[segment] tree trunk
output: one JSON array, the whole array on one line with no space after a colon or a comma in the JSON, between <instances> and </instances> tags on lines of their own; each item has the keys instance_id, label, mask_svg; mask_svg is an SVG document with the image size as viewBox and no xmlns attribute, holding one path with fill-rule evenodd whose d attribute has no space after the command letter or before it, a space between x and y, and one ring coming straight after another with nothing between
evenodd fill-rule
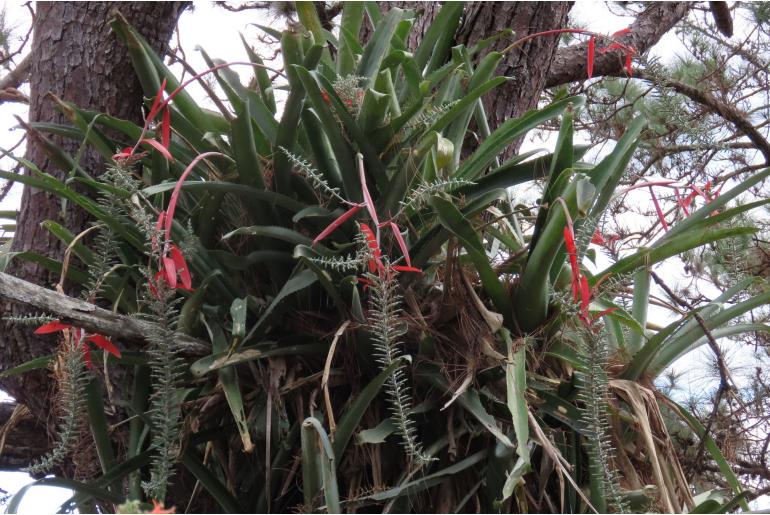
<instances>
[{"instance_id":1,"label":"tree trunk","mask_svg":"<svg viewBox=\"0 0 770 515\"><path fill-rule=\"evenodd\" d=\"M142 90L133 70L127 49L112 32L108 24L114 9L119 9L159 53L170 37L185 3L179 2L129 2L118 4L106 2L38 2L30 58L31 63L29 120L68 124L67 120L46 96L50 92L81 107L141 123ZM33 252L55 259L61 258L64 250L61 242L39 224L46 220L55 220L77 234L86 226L87 218L84 212L69 205L63 214L59 199L45 192L25 187L12 252ZM53 353L55 346L55 337L37 338L28 327L4 323L0 329L0 368L7 369L33 358ZM36 371L19 376L0 380L0 387L29 408L32 416L51 425L50 400L50 383L47 371ZM20 278L46 286L56 283L59 277L39 265L16 259L7 271ZM44 171L60 179L64 179L69 170L61 170L47 157L38 141L30 133L25 157ZM89 148L84 151L80 160L81 167L94 176L101 174L105 165L96 151ZM79 142L51 135L52 140L71 156L77 153ZM0 305L0 315L17 316L28 312L26 307L5 303Z\"/></svg>"},{"instance_id":2,"label":"tree trunk","mask_svg":"<svg viewBox=\"0 0 770 515\"><path fill-rule=\"evenodd\" d=\"M515 118L536 107L544 88L559 41L558 35L533 38L505 55L497 70L497 74L507 76L512 79L485 96L484 105L492 130L511 117ZM488 51L500 51L509 46L513 41L535 33L561 28L565 28L572 2L474 2L466 8L463 23L456 38L457 42L470 46L504 29L511 29L515 32L512 38L500 38Z\"/></svg>"}]
</instances>

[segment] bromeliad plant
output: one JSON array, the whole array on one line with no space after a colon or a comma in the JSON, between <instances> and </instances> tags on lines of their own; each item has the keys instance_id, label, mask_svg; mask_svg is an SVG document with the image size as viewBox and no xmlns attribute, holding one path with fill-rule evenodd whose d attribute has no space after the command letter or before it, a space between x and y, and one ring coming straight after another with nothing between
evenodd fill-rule
<instances>
[{"instance_id":1,"label":"bromeliad plant","mask_svg":"<svg viewBox=\"0 0 770 515\"><path fill-rule=\"evenodd\" d=\"M271 35L280 40L285 69L273 83L262 60L246 45L254 80L246 87L228 65L205 57L228 102L219 113L202 109L138 34L119 15L111 26L127 45L151 105L145 127L61 103L73 126L38 124L32 130L81 138L112 163L109 173L95 181L70 160L73 182L89 188L103 200L99 204L29 164L31 176L1 175L52 192L90 212L111 244L98 298L123 313L140 315L153 323L149 348L132 348L107 357L108 368L127 368L121 402L109 411L95 395L88 416L103 472L86 483L65 483L78 492L64 508L95 501L106 511L113 502L152 500L228 512L346 511L566 511L693 510L692 486L682 472L665 419L701 438L735 496L731 503L745 505L745 493L718 448L692 415L652 387L650 381L676 358L704 343L706 329L720 336L767 329L757 324L725 325L770 300L769 292L728 304L746 285L740 284L699 312L705 327L688 314L657 332L646 327L651 267L661 261L704 244L753 232L753 228L725 226L732 218L767 201L730 207L731 201L770 174L760 172L687 214L650 247L629 255L595 275L582 266L582 257L614 195L645 121L637 117L610 153L595 166L581 161L586 149L573 144L573 116L583 97L564 98L488 131L481 97L508 79L493 74L503 54L485 51L494 37L470 47L449 45L464 6L447 2L413 53L405 46L414 14L395 8L383 15L369 4L345 3L338 39L323 29L311 2L296 2L302 28ZM500 163L501 152L540 124L562 117L555 151L538 157L529 152ZM543 182L543 194L533 218L517 206L511 187L533 181ZM46 226L71 247L84 268L106 260L65 229L51 223ZM185 354L177 342L181 333L199 339L209 351L205 356ZM367 15L376 30L366 46L354 38ZM618 300L619 285L634 284L631 308ZM85 273L73 265L65 270L71 283L85 282ZM201 487L183 491L174 482L191 475ZM289 93L280 108L273 91L285 85ZM480 140L472 145L466 134L474 120ZM75 358L68 373L88 374ZM47 263L41 256L15 256Z\"/></svg>"}]
</instances>

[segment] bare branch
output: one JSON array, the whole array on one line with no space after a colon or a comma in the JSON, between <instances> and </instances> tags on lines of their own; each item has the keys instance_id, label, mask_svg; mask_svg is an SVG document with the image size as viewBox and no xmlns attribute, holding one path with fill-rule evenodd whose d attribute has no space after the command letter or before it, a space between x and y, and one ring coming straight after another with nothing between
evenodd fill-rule
<instances>
[{"instance_id":1,"label":"bare branch","mask_svg":"<svg viewBox=\"0 0 770 515\"><path fill-rule=\"evenodd\" d=\"M70 322L88 331L94 332L126 341L147 342L147 335L151 333L151 323L111 312L84 301L67 296L20 279L5 273L0 273L0 297L19 303L31 306L51 314L66 322ZM205 342L186 336L181 336L176 342L187 354L202 355L210 352L210 348Z\"/></svg>"},{"instance_id":2,"label":"bare branch","mask_svg":"<svg viewBox=\"0 0 770 515\"><path fill-rule=\"evenodd\" d=\"M732 124L751 141L762 154L765 160L766 164L770 164L770 143L748 119L745 114L736 108L719 100L709 93L673 79L667 79L662 82L648 74L644 70L634 69L632 77L653 82L660 86L670 88L677 92L706 107ZM611 76L626 77L625 73L616 72L606 74Z\"/></svg>"}]
</instances>

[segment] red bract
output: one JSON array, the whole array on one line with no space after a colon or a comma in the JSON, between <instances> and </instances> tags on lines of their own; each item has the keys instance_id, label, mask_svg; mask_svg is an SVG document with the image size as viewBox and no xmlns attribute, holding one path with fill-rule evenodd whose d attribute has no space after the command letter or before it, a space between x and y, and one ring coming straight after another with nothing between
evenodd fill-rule
<instances>
[{"instance_id":1,"label":"red bract","mask_svg":"<svg viewBox=\"0 0 770 515\"><path fill-rule=\"evenodd\" d=\"M391 221L389 221L384 223L384 225L388 225L391 229L405 259L407 266L411 267L411 259L405 241L397 224Z\"/></svg>"},{"instance_id":2,"label":"red bract","mask_svg":"<svg viewBox=\"0 0 770 515\"><path fill-rule=\"evenodd\" d=\"M391 267L394 271L403 272L405 272L422 273L422 269L410 266L395 265Z\"/></svg>"},{"instance_id":3,"label":"red bract","mask_svg":"<svg viewBox=\"0 0 770 515\"><path fill-rule=\"evenodd\" d=\"M595 37L592 36L589 40L588 44L587 67L587 72L588 78L592 78L593 71L595 51Z\"/></svg>"},{"instance_id":4,"label":"red bract","mask_svg":"<svg viewBox=\"0 0 770 515\"><path fill-rule=\"evenodd\" d=\"M570 261L572 276L572 282L573 302L579 302L578 318L588 327L592 328L596 320L605 314L616 308L611 308L591 317L589 307L594 293L590 287L587 276L581 274L577 258L577 249L575 243L572 227L569 225L564 228L564 234L565 244ZM600 280L596 285L594 289L602 281ZM596 231L594 237L598 234L602 236Z\"/></svg>"},{"instance_id":5,"label":"red bract","mask_svg":"<svg viewBox=\"0 0 770 515\"><path fill-rule=\"evenodd\" d=\"M314 239L313 244L315 244L324 239L330 234L354 215L363 207L363 204L356 204L342 215L336 219L328 226Z\"/></svg>"},{"instance_id":6,"label":"red bract","mask_svg":"<svg viewBox=\"0 0 770 515\"><path fill-rule=\"evenodd\" d=\"M384 265L381 259L381 252L379 245L373 232L369 226L365 224L361 224L361 230L366 239L373 258L369 260L368 266L370 273L374 273L376 270L382 273L384 269Z\"/></svg>"},{"instance_id":7,"label":"red bract","mask_svg":"<svg viewBox=\"0 0 770 515\"><path fill-rule=\"evenodd\" d=\"M630 52L626 55L625 68L626 66L626 71L629 76L633 76L632 61L632 53Z\"/></svg>"},{"instance_id":8,"label":"red bract","mask_svg":"<svg viewBox=\"0 0 770 515\"><path fill-rule=\"evenodd\" d=\"M45 324L41 326L34 331L34 334L50 334L74 327L70 324L62 323L57 320L50 322Z\"/></svg>"},{"instance_id":9,"label":"red bract","mask_svg":"<svg viewBox=\"0 0 770 515\"><path fill-rule=\"evenodd\" d=\"M606 244L606 241L601 233L598 229L596 229L590 241L593 244L595 244L603 246Z\"/></svg>"},{"instance_id":10,"label":"red bract","mask_svg":"<svg viewBox=\"0 0 770 515\"><path fill-rule=\"evenodd\" d=\"M151 146L159 152L167 160L173 162L174 158L168 150L167 146L165 146L160 142L153 139L145 138L141 139L139 143L145 143Z\"/></svg>"},{"instance_id":11,"label":"red bract","mask_svg":"<svg viewBox=\"0 0 770 515\"><path fill-rule=\"evenodd\" d=\"M162 122L161 127L161 142L165 149L169 149L170 145L170 135L171 137L170 128L171 130L170 121L170 111L167 107L163 112Z\"/></svg>"},{"instance_id":12,"label":"red bract","mask_svg":"<svg viewBox=\"0 0 770 515\"><path fill-rule=\"evenodd\" d=\"M82 345L82 349L87 367L92 368L89 343L93 344L118 358L121 358L121 352L109 339L102 335L96 334L86 335ZM35 330L35 334L50 334L66 330L73 330L75 340L80 341L84 330L56 320L43 325Z\"/></svg>"},{"instance_id":13,"label":"red bract","mask_svg":"<svg viewBox=\"0 0 770 515\"><path fill-rule=\"evenodd\" d=\"M153 498L153 510L146 513L153 514L171 514L175 513L175 508L173 507L166 509L163 502L159 502Z\"/></svg>"},{"instance_id":14,"label":"red bract","mask_svg":"<svg viewBox=\"0 0 770 515\"><path fill-rule=\"evenodd\" d=\"M579 297L580 272L577 257L577 249L575 244L574 237L571 227L567 226L564 230L564 237L566 249L570 262L572 278L573 301L577 301Z\"/></svg>"},{"instance_id":15,"label":"red bract","mask_svg":"<svg viewBox=\"0 0 770 515\"><path fill-rule=\"evenodd\" d=\"M191 275L187 264L183 254L179 248L172 243L169 246L168 254L161 257L160 269L155 277L155 282L161 279L165 281L167 285L173 289L178 288L187 291L192 291ZM151 283L151 289L157 298L157 292Z\"/></svg>"}]
</instances>

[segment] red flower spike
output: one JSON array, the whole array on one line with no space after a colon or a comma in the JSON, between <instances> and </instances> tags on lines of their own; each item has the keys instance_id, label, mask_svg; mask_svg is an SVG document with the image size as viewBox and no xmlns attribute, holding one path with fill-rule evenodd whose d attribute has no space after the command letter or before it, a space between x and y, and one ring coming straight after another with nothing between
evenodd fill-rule
<instances>
[{"instance_id":1,"label":"red flower spike","mask_svg":"<svg viewBox=\"0 0 770 515\"><path fill-rule=\"evenodd\" d=\"M591 297L591 293L587 278L584 274L580 278L580 298L581 296L580 308L583 313L587 313L587 309L590 304Z\"/></svg>"},{"instance_id":2,"label":"red flower spike","mask_svg":"<svg viewBox=\"0 0 770 515\"><path fill-rule=\"evenodd\" d=\"M63 323L58 320L56 320L45 324L41 326L34 331L34 334L50 334L74 327L70 324Z\"/></svg>"},{"instance_id":3,"label":"red flower spike","mask_svg":"<svg viewBox=\"0 0 770 515\"><path fill-rule=\"evenodd\" d=\"M572 275L572 280L573 300L577 301L579 297L579 292L580 272L577 257L577 250L571 229L568 226L564 228L564 236L567 253L569 257Z\"/></svg>"},{"instance_id":4,"label":"red flower spike","mask_svg":"<svg viewBox=\"0 0 770 515\"><path fill-rule=\"evenodd\" d=\"M634 75L633 74L632 63L632 54L630 51L626 56L625 66L627 74L630 76Z\"/></svg>"},{"instance_id":5,"label":"red flower spike","mask_svg":"<svg viewBox=\"0 0 770 515\"><path fill-rule=\"evenodd\" d=\"M363 163L363 159L359 158L359 177L365 205L370 216L376 227L380 225L374 203L368 189L366 179L364 167Z\"/></svg>"},{"instance_id":6,"label":"red flower spike","mask_svg":"<svg viewBox=\"0 0 770 515\"><path fill-rule=\"evenodd\" d=\"M325 238L359 211L363 206L363 204L356 204L346 212L335 220L328 226L314 239L313 243L314 245Z\"/></svg>"},{"instance_id":7,"label":"red flower spike","mask_svg":"<svg viewBox=\"0 0 770 515\"><path fill-rule=\"evenodd\" d=\"M395 265L391 267L394 271L403 272L405 272L422 273L422 269L410 266Z\"/></svg>"},{"instance_id":8,"label":"red flower spike","mask_svg":"<svg viewBox=\"0 0 770 515\"><path fill-rule=\"evenodd\" d=\"M151 146L160 153L167 161L173 162L174 158L173 157L165 146L156 140L152 139L145 138L141 140L140 139L140 143L145 143Z\"/></svg>"},{"instance_id":9,"label":"red flower spike","mask_svg":"<svg viewBox=\"0 0 770 515\"><path fill-rule=\"evenodd\" d=\"M593 318L594 321L601 317L617 310L619 308L615 307L611 307L595 314Z\"/></svg>"},{"instance_id":10,"label":"red flower spike","mask_svg":"<svg viewBox=\"0 0 770 515\"><path fill-rule=\"evenodd\" d=\"M190 271L183 254L177 246L172 244L170 250L170 257L173 262L181 284L178 288L188 291L192 291L192 283Z\"/></svg>"},{"instance_id":11,"label":"red flower spike","mask_svg":"<svg viewBox=\"0 0 770 515\"><path fill-rule=\"evenodd\" d=\"M113 155L112 154L112 159L117 161L118 160L122 160L130 158L133 154L133 150L135 150L131 147L125 147L119 152Z\"/></svg>"},{"instance_id":12,"label":"red flower spike","mask_svg":"<svg viewBox=\"0 0 770 515\"><path fill-rule=\"evenodd\" d=\"M170 111L168 107L163 110L161 129L161 142L164 148L169 149L170 145L171 130L170 121Z\"/></svg>"},{"instance_id":13,"label":"red flower spike","mask_svg":"<svg viewBox=\"0 0 770 515\"><path fill-rule=\"evenodd\" d=\"M83 342L82 346L82 350L86 366L89 370L93 368L93 364L91 358L91 354L90 349L87 343Z\"/></svg>"},{"instance_id":14,"label":"red flower spike","mask_svg":"<svg viewBox=\"0 0 770 515\"><path fill-rule=\"evenodd\" d=\"M409 254L408 249L402 235L400 229L397 224L391 221L387 222L390 227L406 261L408 267L411 267L411 259Z\"/></svg>"},{"instance_id":15,"label":"red flower spike","mask_svg":"<svg viewBox=\"0 0 770 515\"><path fill-rule=\"evenodd\" d=\"M587 72L588 78L592 78L593 71L595 51L595 37L592 36L589 40L588 44L587 67Z\"/></svg>"},{"instance_id":16,"label":"red flower spike","mask_svg":"<svg viewBox=\"0 0 770 515\"><path fill-rule=\"evenodd\" d=\"M118 358L121 358L121 354L118 348L108 339L104 335L94 334L87 337L85 340L92 343L103 350L113 355Z\"/></svg>"},{"instance_id":17,"label":"red flower spike","mask_svg":"<svg viewBox=\"0 0 770 515\"><path fill-rule=\"evenodd\" d=\"M612 38L616 38L622 36L631 32L631 28L627 27L616 32L611 35Z\"/></svg>"},{"instance_id":18,"label":"red flower spike","mask_svg":"<svg viewBox=\"0 0 770 515\"><path fill-rule=\"evenodd\" d=\"M361 224L361 230L365 237L372 252L373 259L370 259L368 265L370 273L374 273L376 269L381 272L385 269L381 259L381 250L374 234L370 227L366 224Z\"/></svg>"},{"instance_id":19,"label":"red flower spike","mask_svg":"<svg viewBox=\"0 0 770 515\"><path fill-rule=\"evenodd\" d=\"M590 241L590 243L600 245L602 246L606 244L606 241L603 236L598 229L596 229Z\"/></svg>"},{"instance_id":20,"label":"red flower spike","mask_svg":"<svg viewBox=\"0 0 770 515\"><path fill-rule=\"evenodd\" d=\"M163 94L165 90L166 84L166 79L164 79L151 107L147 117L147 123L152 122L157 115L161 108L165 107L166 103L163 103Z\"/></svg>"},{"instance_id":21,"label":"red flower spike","mask_svg":"<svg viewBox=\"0 0 770 515\"><path fill-rule=\"evenodd\" d=\"M172 288L176 288L177 284L177 274L176 265L174 261L171 257L162 257L161 260L162 264L162 268L161 270L164 274L164 278L169 286Z\"/></svg>"}]
</instances>

